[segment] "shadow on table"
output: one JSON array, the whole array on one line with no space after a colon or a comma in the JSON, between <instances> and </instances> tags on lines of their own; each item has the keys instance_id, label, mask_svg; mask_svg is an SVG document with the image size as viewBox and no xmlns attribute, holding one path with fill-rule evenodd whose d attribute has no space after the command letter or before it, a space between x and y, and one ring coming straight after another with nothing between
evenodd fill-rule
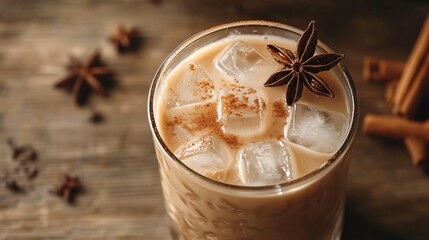
<instances>
[{"instance_id":1,"label":"shadow on table","mask_svg":"<svg viewBox=\"0 0 429 240\"><path fill-rule=\"evenodd\" d=\"M363 239L368 240L404 240L404 238L399 237L378 228L370 223L357 212L352 206L346 206L345 213L343 233L341 240L361 240Z\"/></svg>"}]
</instances>

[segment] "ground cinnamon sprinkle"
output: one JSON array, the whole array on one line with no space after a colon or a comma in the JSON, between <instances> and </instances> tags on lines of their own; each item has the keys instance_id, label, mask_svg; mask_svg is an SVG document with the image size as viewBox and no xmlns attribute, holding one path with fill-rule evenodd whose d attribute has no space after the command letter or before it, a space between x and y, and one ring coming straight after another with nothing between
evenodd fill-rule
<instances>
[{"instance_id":1,"label":"ground cinnamon sprinkle","mask_svg":"<svg viewBox=\"0 0 429 240\"><path fill-rule=\"evenodd\" d=\"M191 129L194 131L200 131L207 130L211 132L213 132L217 129L221 127L221 123L217 120L217 116L216 111L214 108L210 108L206 113L203 113L198 115L191 121L194 127Z\"/></svg>"},{"instance_id":2,"label":"ground cinnamon sprinkle","mask_svg":"<svg viewBox=\"0 0 429 240\"><path fill-rule=\"evenodd\" d=\"M275 117L282 117L286 118L288 116L288 112L284 104L281 100L279 100L273 103L273 113Z\"/></svg>"},{"instance_id":3,"label":"ground cinnamon sprinkle","mask_svg":"<svg viewBox=\"0 0 429 240\"><path fill-rule=\"evenodd\" d=\"M177 135L176 134L174 131L174 126L182 124L183 120L183 117L179 115L175 116L174 117L172 120L166 122L166 125L168 129L170 134L173 136Z\"/></svg>"},{"instance_id":4,"label":"ground cinnamon sprinkle","mask_svg":"<svg viewBox=\"0 0 429 240\"><path fill-rule=\"evenodd\" d=\"M254 99L252 103L249 100L249 95L256 93L256 90L252 88L244 89L244 87L239 85L232 85L231 90L241 94L240 97L232 93L227 94L221 97L222 99L222 112L225 114L232 115L238 117L243 117L243 111L247 110L256 113L260 112L265 106L265 104L262 100L262 105L258 99Z\"/></svg>"},{"instance_id":5,"label":"ground cinnamon sprinkle","mask_svg":"<svg viewBox=\"0 0 429 240\"><path fill-rule=\"evenodd\" d=\"M195 65L191 63L189 64L189 68L191 71L195 71Z\"/></svg>"},{"instance_id":6,"label":"ground cinnamon sprinkle","mask_svg":"<svg viewBox=\"0 0 429 240\"><path fill-rule=\"evenodd\" d=\"M204 79L198 82L197 83L193 92L194 96L201 96L199 97L203 100L207 100L213 97L215 88L212 82L208 79Z\"/></svg>"},{"instance_id":7,"label":"ground cinnamon sprinkle","mask_svg":"<svg viewBox=\"0 0 429 240\"><path fill-rule=\"evenodd\" d=\"M167 121L167 126L172 126L181 124L183 121L183 117L179 115L175 116L174 116L173 120L169 121Z\"/></svg>"},{"instance_id":8,"label":"ground cinnamon sprinkle","mask_svg":"<svg viewBox=\"0 0 429 240\"><path fill-rule=\"evenodd\" d=\"M247 92L250 94L254 94L257 93L255 89L251 88L249 88Z\"/></svg>"},{"instance_id":9,"label":"ground cinnamon sprinkle","mask_svg":"<svg viewBox=\"0 0 429 240\"><path fill-rule=\"evenodd\" d=\"M223 124L218 115L216 101L207 101L205 104L197 105L189 112L173 118L172 120L168 121L168 125L173 132L174 130L174 126L179 125L192 134L217 135L227 144L232 148L236 149L242 146L242 143L237 135L233 134L225 134L223 130ZM221 95L221 113L233 117L243 117L246 112L256 113L257 115L261 111L266 108L266 103L262 100L254 96L257 92L255 89L236 84L231 84L224 86L229 90L225 95ZM197 82L196 86L199 96L205 96L204 100L210 99L214 93L214 84L208 79ZM287 110L280 101L274 104L274 115L281 117L287 117ZM206 95L200 94L202 93L206 93Z\"/></svg>"},{"instance_id":10,"label":"ground cinnamon sprinkle","mask_svg":"<svg viewBox=\"0 0 429 240\"><path fill-rule=\"evenodd\" d=\"M239 101L239 99L233 94L228 94L221 97L222 99L222 112L225 114L232 115L234 112L233 110L235 110L241 109L247 107L247 104L244 103ZM243 116L237 111L236 110L234 116L240 117Z\"/></svg>"},{"instance_id":11,"label":"ground cinnamon sprinkle","mask_svg":"<svg viewBox=\"0 0 429 240\"><path fill-rule=\"evenodd\" d=\"M237 136L233 134L224 134L222 130L222 122L218 120L216 108L216 104L213 102L207 103L201 106L196 106L195 110L201 113L193 113L192 116L187 116L189 120L185 119L181 116L175 117L171 120L167 122L167 126L174 132L174 125L179 125L191 133L202 132L208 135L213 134L218 135L222 139L232 148L237 148L241 146Z\"/></svg>"},{"instance_id":12,"label":"ground cinnamon sprinkle","mask_svg":"<svg viewBox=\"0 0 429 240\"><path fill-rule=\"evenodd\" d=\"M238 140L238 136L231 134L224 134L222 130L223 123L218 120L217 113L215 107L216 107L213 103L213 107L208 110L205 114L201 114L194 118L192 122L195 126L194 130L199 131L201 131L205 130L212 134L216 134L217 135L225 141L229 146L233 148L237 148L241 145Z\"/></svg>"},{"instance_id":13,"label":"ground cinnamon sprinkle","mask_svg":"<svg viewBox=\"0 0 429 240\"><path fill-rule=\"evenodd\" d=\"M238 140L238 139L237 135L229 134L224 134L222 131L220 135L219 135L229 146L233 148L237 148L241 146L242 145Z\"/></svg>"}]
</instances>

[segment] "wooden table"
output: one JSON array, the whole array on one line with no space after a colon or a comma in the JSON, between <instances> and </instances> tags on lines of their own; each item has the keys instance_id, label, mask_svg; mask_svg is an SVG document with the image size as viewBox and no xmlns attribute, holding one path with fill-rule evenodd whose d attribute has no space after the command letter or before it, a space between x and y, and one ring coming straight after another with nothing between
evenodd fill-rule
<instances>
[{"instance_id":1,"label":"wooden table","mask_svg":"<svg viewBox=\"0 0 429 240\"><path fill-rule=\"evenodd\" d=\"M37 165L40 171L39 176L25 184L26 193L13 193L0 186L0 239L168 239L169 234L151 135L146 114L147 94L154 73L168 53L188 36L215 24L245 19L262 19L283 22L303 29L311 19L317 19L320 39L346 56L345 62L355 80L360 97L361 113L388 113L389 107L384 100L382 86L365 83L362 79L361 64L363 56L368 55L405 60L416 38L429 6L425 1L344 1L339 0L311 1L254 0L231 3L227 0L207 1L190 0L172 1L163 0L158 5L150 1L126 0L51 1L47 0L1 0L0 5L0 175L4 174L15 166L5 141L7 137L12 137L20 144L33 144L39 151ZM344 235L343 239L429 239L429 178L421 171L412 167L407 152L401 143L389 143L366 137L359 132L356 137L349 180ZM109 98L93 97L89 106L81 108L75 106L70 95L53 89L53 85L66 74L65 66L70 53L84 59L96 48L100 49L105 60L117 73L120 85L114 90ZM136 54L118 55L105 37L115 31L118 22L140 27L145 40L143 48ZM86 191L79 196L74 207L49 193L58 182L58 176L65 172L80 176ZM93 124L88 121L93 108L99 111L107 117L103 124Z\"/></svg>"}]
</instances>

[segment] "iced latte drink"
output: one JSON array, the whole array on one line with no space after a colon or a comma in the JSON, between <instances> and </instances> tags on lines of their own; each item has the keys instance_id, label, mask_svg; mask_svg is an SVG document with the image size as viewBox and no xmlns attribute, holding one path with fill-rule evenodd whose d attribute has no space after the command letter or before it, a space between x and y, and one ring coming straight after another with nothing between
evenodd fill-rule
<instances>
[{"instance_id":1,"label":"iced latte drink","mask_svg":"<svg viewBox=\"0 0 429 240\"><path fill-rule=\"evenodd\" d=\"M351 79L341 61L342 55L336 54L317 39L313 21L305 32L282 24L260 21L243 21L219 26L200 33L187 40L174 51L161 66L154 79L149 96L149 114L160 171L166 207L171 223L174 239L245 240L292 240L339 239L341 232L345 192L349 163L350 147L357 123L356 95Z\"/></svg>"}]
</instances>

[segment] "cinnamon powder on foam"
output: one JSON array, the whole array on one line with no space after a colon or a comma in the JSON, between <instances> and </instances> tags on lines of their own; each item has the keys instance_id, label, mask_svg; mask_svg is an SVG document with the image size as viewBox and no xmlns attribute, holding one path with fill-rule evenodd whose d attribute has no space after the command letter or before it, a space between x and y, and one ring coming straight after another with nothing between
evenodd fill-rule
<instances>
[{"instance_id":1,"label":"cinnamon powder on foam","mask_svg":"<svg viewBox=\"0 0 429 240\"><path fill-rule=\"evenodd\" d=\"M284 118L286 118L288 115L288 111L285 107L284 103L280 100L273 102L273 113L275 117Z\"/></svg>"},{"instance_id":2,"label":"cinnamon powder on foam","mask_svg":"<svg viewBox=\"0 0 429 240\"><path fill-rule=\"evenodd\" d=\"M242 144L239 140L237 135L233 134L225 134L222 130L223 123L217 119L218 118L215 101L206 103L207 104L195 106L196 112L202 108L204 108L202 113L194 113L185 117L181 114L173 117L173 119L166 121L171 135L175 136L174 126L179 125L191 133L196 133L203 132L207 134L216 134L221 138L232 148L239 148ZM224 87L227 86L242 96L238 97L231 93L222 96L222 112L225 114L232 115L236 117L242 117L244 110L256 113L266 108L266 105L264 101L260 103L257 98L249 102L249 95L256 93L256 90L252 88L246 88L243 86L236 84L224 84ZM192 94L195 96L199 96L202 100L206 100L210 98L214 92L214 86L209 79L204 79L198 82ZM288 112L282 101L277 101L273 103L273 115L276 117L287 118ZM195 71L195 66L191 63L188 68L192 71Z\"/></svg>"},{"instance_id":3,"label":"cinnamon powder on foam","mask_svg":"<svg viewBox=\"0 0 429 240\"><path fill-rule=\"evenodd\" d=\"M170 134L174 136L177 134L174 131L174 126L179 125L191 133L195 133L216 134L226 142L230 147L234 148L238 148L241 144L238 140L238 136L233 134L227 134L223 133L222 128L223 125L222 122L218 121L217 116L216 105L213 103L208 103L201 106L196 106L195 109L204 108L204 113L194 114L190 116L177 115L171 120L167 121L167 125L169 129Z\"/></svg>"}]
</instances>

